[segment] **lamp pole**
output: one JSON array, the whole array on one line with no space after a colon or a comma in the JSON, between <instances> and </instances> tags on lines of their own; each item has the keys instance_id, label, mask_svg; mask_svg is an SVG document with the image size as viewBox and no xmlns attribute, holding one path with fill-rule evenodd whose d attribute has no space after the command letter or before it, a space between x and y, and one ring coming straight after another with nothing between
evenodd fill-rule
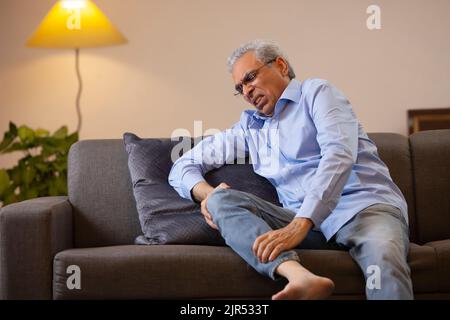
<instances>
[{"instance_id":1,"label":"lamp pole","mask_svg":"<svg viewBox=\"0 0 450 320\"><path fill-rule=\"evenodd\" d=\"M82 80L79 65L79 48L75 48L75 66L78 82L78 90L76 98L76 107L78 119L77 130L75 130L79 133L81 128L82 122L82 118L80 106L80 101L82 90Z\"/></svg>"}]
</instances>

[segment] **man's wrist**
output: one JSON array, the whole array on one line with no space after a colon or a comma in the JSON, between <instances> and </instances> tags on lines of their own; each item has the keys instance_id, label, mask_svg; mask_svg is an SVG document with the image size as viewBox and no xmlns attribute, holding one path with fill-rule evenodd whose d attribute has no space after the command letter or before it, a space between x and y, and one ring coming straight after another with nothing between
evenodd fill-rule
<instances>
[{"instance_id":1,"label":"man's wrist","mask_svg":"<svg viewBox=\"0 0 450 320\"><path fill-rule=\"evenodd\" d=\"M192 198L195 202L200 203L207 197L210 192L214 190L214 188L212 187L207 183L203 181L198 183L191 189L191 194Z\"/></svg>"},{"instance_id":2,"label":"man's wrist","mask_svg":"<svg viewBox=\"0 0 450 320\"><path fill-rule=\"evenodd\" d=\"M308 218L304 217L295 217L292 222L298 227L308 229L308 231L314 227L314 224L312 220Z\"/></svg>"},{"instance_id":3,"label":"man's wrist","mask_svg":"<svg viewBox=\"0 0 450 320\"><path fill-rule=\"evenodd\" d=\"M193 188L190 190L191 198L193 201L194 202L198 204L199 204L202 202L198 200L194 194L193 190L195 189Z\"/></svg>"}]
</instances>

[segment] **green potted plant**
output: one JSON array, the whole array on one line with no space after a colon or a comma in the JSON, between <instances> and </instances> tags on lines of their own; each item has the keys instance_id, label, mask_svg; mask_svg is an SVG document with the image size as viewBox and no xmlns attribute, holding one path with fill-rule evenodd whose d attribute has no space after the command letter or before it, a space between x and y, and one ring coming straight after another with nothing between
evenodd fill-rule
<instances>
[{"instance_id":1,"label":"green potted plant","mask_svg":"<svg viewBox=\"0 0 450 320\"><path fill-rule=\"evenodd\" d=\"M14 123L10 122L9 128L0 144L0 154L22 151L25 155L18 160L18 164L9 169L0 169L0 201L2 206L12 203L38 197L51 196L67 195L67 158L70 146L78 140L78 131L68 135L68 130L66 126L62 126L52 134L48 131L44 129L40 129L34 130L26 126L17 127Z\"/></svg>"}]
</instances>

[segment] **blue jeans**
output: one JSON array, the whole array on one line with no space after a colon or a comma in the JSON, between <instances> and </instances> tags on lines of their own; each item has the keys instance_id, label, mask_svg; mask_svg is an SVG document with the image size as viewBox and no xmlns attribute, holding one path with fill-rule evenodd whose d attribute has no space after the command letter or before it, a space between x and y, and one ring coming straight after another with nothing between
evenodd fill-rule
<instances>
[{"instance_id":1,"label":"blue jeans","mask_svg":"<svg viewBox=\"0 0 450 320\"><path fill-rule=\"evenodd\" d=\"M413 299L413 294L409 267L406 261L409 243L408 237L409 229L399 210L393 206L382 204L376 204L363 210L341 228L331 242L327 242L322 234L316 231L310 231L307 237L296 249L346 249L361 268L367 280L373 280L372 272L377 277L375 268L379 268L380 279L371 282L371 286L366 286L366 295L368 299ZM252 248L254 242L257 237L271 230L282 228L291 222L295 216L294 212L286 208L282 208L248 193L232 189L218 189L209 195L207 203L207 208L226 243L250 265L258 272L276 280L279 276L275 272L276 268L284 261L293 260L301 262L295 250L283 251L273 262L261 263L253 253Z\"/></svg>"}]
</instances>

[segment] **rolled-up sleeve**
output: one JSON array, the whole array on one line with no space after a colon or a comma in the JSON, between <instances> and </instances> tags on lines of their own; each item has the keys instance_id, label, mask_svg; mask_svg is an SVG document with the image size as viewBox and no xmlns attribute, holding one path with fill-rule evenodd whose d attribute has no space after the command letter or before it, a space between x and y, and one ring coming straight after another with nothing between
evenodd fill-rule
<instances>
[{"instance_id":1,"label":"rolled-up sleeve","mask_svg":"<svg viewBox=\"0 0 450 320\"><path fill-rule=\"evenodd\" d=\"M317 131L317 141L321 150L321 157L319 165L311 183L305 193L304 201L296 213L296 217L305 217L312 220L316 228L320 228L323 221L327 218L337 205L357 157L358 139L358 122L349 102L342 93L326 81L322 81L309 97L310 113Z\"/></svg>"},{"instance_id":2,"label":"rolled-up sleeve","mask_svg":"<svg viewBox=\"0 0 450 320\"><path fill-rule=\"evenodd\" d=\"M246 138L246 133L239 121L232 128L207 137L198 143L195 147L188 151L175 161L169 174L168 181L171 186L176 190L181 197L192 200L191 190L199 182L205 181L204 176L208 171L222 166L227 163L232 163L235 159L248 156L248 150Z\"/></svg>"}]
</instances>

